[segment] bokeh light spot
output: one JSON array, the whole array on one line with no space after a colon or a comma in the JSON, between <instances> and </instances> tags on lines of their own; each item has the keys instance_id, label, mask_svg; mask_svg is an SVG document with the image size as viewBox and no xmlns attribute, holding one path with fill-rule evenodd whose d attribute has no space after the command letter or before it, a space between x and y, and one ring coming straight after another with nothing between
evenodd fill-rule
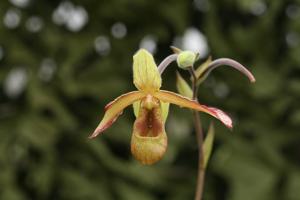
<instances>
[{"instance_id":1,"label":"bokeh light spot","mask_svg":"<svg viewBox=\"0 0 300 200\"><path fill-rule=\"evenodd\" d=\"M286 11L286 15L291 19L295 19L299 17L300 15L300 6L292 4L291 4L287 6Z\"/></svg>"},{"instance_id":2,"label":"bokeh light spot","mask_svg":"<svg viewBox=\"0 0 300 200\"><path fill-rule=\"evenodd\" d=\"M30 0L9 0L10 2L11 3L16 6L22 8L24 8L28 6L30 2Z\"/></svg>"},{"instance_id":3,"label":"bokeh light spot","mask_svg":"<svg viewBox=\"0 0 300 200\"><path fill-rule=\"evenodd\" d=\"M27 75L26 71L23 67L19 67L11 70L7 76L4 82L4 91L7 96L11 98L15 98L19 96L22 93L26 86L27 80Z\"/></svg>"},{"instance_id":4,"label":"bokeh light spot","mask_svg":"<svg viewBox=\"0 0 300 200\"><path fill-rule=\"evenodd\" d=\"M264 3L266 2L260 1L253 1L253 2L250 7L250 12L254 15L259 16L265 13L265 12L267 8L266 4Z\"/></svg>"},{"instance_id":5,"label":"bokeh light spot","mask_svg":"<svg viewBox=\"0 0 300 200\"><path fill-rule=\"evenodd\" d=\"M208 0L194 0L194 5L196 9L202 12L207 12L209 9L209 4Z\"/></svg>"},{"instance_id":6,"label":"bokeh light spot","mask_svg":"<svg viewBox=\"0 0 300 200\"><path fill-rule=\"evenodd\" d=\"M3 21L5 26L10 29L14 29L14 28L18 27L19 24L21 19L21 15L19 10L17 9L11 8L13 9L9 9L4 16L4 17Z\"/></svg>"},{"instance_id":7,"label":"bokeh light spot","mask_svg":"<svg viewBox=\"0 0 300 200\"><path fill-rule=\"evenodd\" d=\"M74 32L78 32L79 31L87 24L88 20L88 14L86 10L81 6L74 6L71 2L67 1L64 1L55 9L52 15L52 19L56 25L63 25L69 30Z\"/></svg>"},{"instance_id":8,"label":"bokeh light spot","mask_svg":"<svg viewBox=\"0 0 300 200\"><path fill-rule=\"evenodd\" d=\"M47 82L51 80L57 67L56 68L56 64L54 60L50 58L45 58L41 63L40 68L38 74L39 78L44 81Z\"/></svg>"},{"instance_id":9,"label":"bokeh light spot","mask_svg":"<svg viewBox=\"0 0 300 200\"><path fill-rule=\"evenodd\" d=\"M95 39L94 44L94 45L96 52L100 55L107 55L110 51L111 47L110 42L108 37L104 36L99 36Z\"/></svg>"},{"instance_id":10,"label":"bokeh light spot","mask_svg":"<svg viewBox=\"0 0 300 200\"><path fill-rule=\"evenodd\" d=\"M125 37L127 33L127 29L125 25L126 24L124 24L120 22L113 24L112 29L111 27L111 32L114 37L117 38L121 39L121 38Z\"/></svg>"},{"instance_id":11,"label":"bokeh light spot","mask_svg":"<svg viewBox=\"0 0 300 200\"><path fill-rule=\"evenodd\" d=\"M29 18L26 22L26 27L28 31L33 32L37 32L41 30L43 26L43 22L41 18L36 16L33 16Z\"/></svg>"},{"instance_id":12,"label":"bokeh light spot","mask_svg":"<svg viewBox=\"0 0 300 200\"><path fill-rule=\"evenodd\" d=\"M150 35L146 35L140 42L140 46L139 44L140 48L142 48L147 49L150 53L154 54L156 52L157 44L157 40L154 36Z\"/></svg>"},{"instance_id":13,"label":"bokeh light spot","mask_svg":"<svg viewBox=\"0 0 300 200\"><path fill-rule=\"evenodd\" d=\"M289 47L295 47L299 45L300 39L299 34L298 34L294 32L288 32L286 35L286 42Z\"/></svg>"},{"instance_id":14,"label":"bokeh light spot","mask_svg":"<svg viewBox=\"0 0 300 200\"><path fill-rule=\"evenodd\" d=\"M209 52L209 48L208 45L207 40L204 34L202 33L197 29L193 27L190 28L188 28L185 32L182 39L182 48L185 50L190 50L201 53L200 54L200 58L203 58L207 56Z\"/></svg>"}]
</instances>

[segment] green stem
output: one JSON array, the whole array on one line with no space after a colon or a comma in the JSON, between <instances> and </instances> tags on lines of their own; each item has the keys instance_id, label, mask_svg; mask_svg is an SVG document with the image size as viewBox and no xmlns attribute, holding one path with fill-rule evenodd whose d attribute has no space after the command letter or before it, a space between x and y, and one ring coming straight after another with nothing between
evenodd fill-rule
<instances>
[{"instance_id":1,"label":"green stem","mask_svg":"<svg viewBox=\"0 0 300 200\"><path fill-rule=\"evenodd\" d=\"M195 200L201 200L203 195L204 182L205 178L204 158L203 145L203 134L200 116L198 111L193 111L194 124L195 128L196 136L198 147L198 170L197 183L195 196ZM197 95L198 95L197 77L196 76L195 71L193 67L189 67L189 71L193 78L192 81L193 99L197 101L198 101Z\"/></svg>"}]
</instances>

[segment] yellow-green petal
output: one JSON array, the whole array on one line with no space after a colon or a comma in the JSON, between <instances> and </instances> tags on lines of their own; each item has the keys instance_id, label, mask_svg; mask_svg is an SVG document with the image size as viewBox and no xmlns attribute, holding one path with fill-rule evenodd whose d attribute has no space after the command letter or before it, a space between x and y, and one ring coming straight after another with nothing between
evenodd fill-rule
<instances>
[{"instance_id":1,"label":"yellow-green petal","mask_svg":"<svg viewBox=\"0 0 300 200\"><path fill-rule=\"evenodd\" d=\"M196 69L195 73L198 80L198 82L201 82L208 76L203 73L207 70L207 69L209 65L212 61L212 57L210 55L204 63L203 63ZM192 77L191 78L192 80Z\"/></svg>"},{"instance_id":2,"label":"yellow-green petal","mask_svg":"<svg viewBox=\"0 0 300 200\"><path fill-rule=\"evenodd\" d=\"M168 116L169 110L169 105L171 105L167 102L164 102L160 101L161 110L162 114L162 119L164 123L165 123Z\"/></svg>"},{"instance_id":3,"label":"yellow-green petal","mask_svg":"<svg viewBox=\"0 0 300 200\"><path fill-rule=\"evenodd\" d=\"M113 101L108 104L105 108L105 113L103 118L93 133L90 137L90 138L94 138L95 137L113 124L119 115L122 113L123 109L132 104L136 101L141 99L146 96L145 95L144 93L138 91L134 91L122 95L117 98Z\"/></svg>"},{"instance_id":4,"label":"yellow-green petal","mask_svg":"<svg viewBox=\"0 0 300 200\"><path fill-rule=\"evenodd\" d=\"M143 91L148 93L152 93L159 90L161 86L161 77L156 64L153 57L148 51L144 49L140 49L133 57L133 81L138 90Z\"/></svg>"},{"instance_id":5,"label":"yellow-green petal","mask_svg":"<svg viewBox=\"0 0 300 200\"><path fill-rule=\"evenodd\" d=\"M137 101L133 103L133 109L135 117L138 117L140 107L141 101Z\"/></svg>"},{"instance_id":6,"label":"yellow-green petal","mask_svg":"<svg viewBox=\"0 0 300 200\"><path fill-rule=\"evenodd\" d=\"M192 98L193 94L192 90L190 86L188 84L182 77L178 71L177 73L177 78L176 83L177 89L179 93L180 94L189 98Z\"/></svg>"}]
</instances>

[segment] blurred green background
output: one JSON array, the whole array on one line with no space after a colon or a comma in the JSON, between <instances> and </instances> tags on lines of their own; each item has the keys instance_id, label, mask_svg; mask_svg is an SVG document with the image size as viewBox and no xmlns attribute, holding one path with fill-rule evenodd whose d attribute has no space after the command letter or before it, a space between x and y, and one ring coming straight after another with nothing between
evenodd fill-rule
<instances>
[{"instance_id":1,"label":"blurred green background","mask_svg":"<svg viewBox=\"0 0 300 200\"><path fill-rule=\"evenodd\" d=\"M204 200L296 200L300 199L300 52L300 0L197 0L193 1L179 0L137 0L83 1L1 0L0 5L0 192L0 200L111 200L144 200L163 199L178 200L193 199L197 172L197 149L190 111L172 105L166 126L169 142L168 150L162 161L152 166L143 166L133 159L130 152L130 139L134 118L132 109L128 108L115 124L102 135L93 140L87 139L103 115L103 106L119 95L134 89L132 82L132 55L141 47L146 48L153 53L158 63L171 53L169 46L175 45L181 48L200 51L202 61L210 55L214 58L227 57L237 60L249 68L255 75L257 82L253 84L235 70L225 67L215 70L200 89L200 102L223 109L233 117L235 126L232 132L228 130L216 120L204 114L201 115L206 131L210 121L214 121L216 126L216 138L214 150L207 172ZM176 64L172 64L163 75L163 88L176 91L175 82ZM181 71L183 77L188 78L187 72Z\"/></svg>"}]
</instances>

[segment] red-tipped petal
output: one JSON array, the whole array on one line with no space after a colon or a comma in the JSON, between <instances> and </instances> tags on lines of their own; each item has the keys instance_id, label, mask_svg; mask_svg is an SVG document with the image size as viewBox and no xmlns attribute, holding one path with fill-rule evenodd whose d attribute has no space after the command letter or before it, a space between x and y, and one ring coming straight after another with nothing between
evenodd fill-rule
<instances>
[{"instance_id":1,"label":"red-tipped petal","mask_svg":"<svg viewBox=\"0 0 300 200\"><path fill-rule=\"evenodd\" d=\"M166 91L162 90L154 94L154 96L162 101L167 102L178 105L177 106L190 108L199 111L204 112L220 120L223 124L229 128L232 128L232 121L230 117L224 112L216 108L203 105L202 105L195 101L175 93L168 91Z\"/></svg>"},{"instance_id":2,"label":"red-tipped petal","mask_svg":"<svg viewBox=\"0 0 300 200\"><path fill-rule=\"evenodd\" d=\"M136 101L145 97L145 94L141 92L137 91L133 91L122 95L117 98L113 101L108 104L105 108L105 112L104 116L102 120L99 124L98 126L93 133L89 138L93 138L95 137L113 124L120 114L122 114L123 109L132 104Z\"/></svg>"},{"instance_id":3,"label":"red-tipped petal","mask_svg":"<svg viewBox=\"0 0 300 200\"><path fill-rule=\"evenodd\" d=\"M214 115L212 115L221 121L221 122L229 128L232 129L233 125L232 126L232 121L231 119L226 113L219 109L214 107L207 107L209 106L201 105L204 107L212 113L214 113ZM209 112L208 114L210 114Z\"/></svg>"}]
</instances>

